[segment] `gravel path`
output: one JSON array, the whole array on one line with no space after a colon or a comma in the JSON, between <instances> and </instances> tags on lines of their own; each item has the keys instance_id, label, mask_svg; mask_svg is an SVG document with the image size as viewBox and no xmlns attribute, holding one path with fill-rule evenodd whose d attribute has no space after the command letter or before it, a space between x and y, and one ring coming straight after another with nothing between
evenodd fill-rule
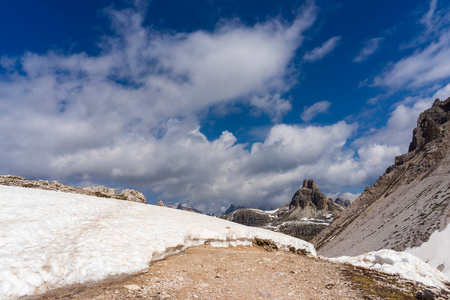
<instances>
[{"instance_id":1,"label":"gravel path","mask_svg":"<svg viewBox=\"0 0 450 300\"><path fill-rule=\"evenodd\" d=\"M89 286L78 286L52 291L44 295L28 298L32 299L194 299L356 299L415 299L412 295L423 287L407 281L398 282L398 278L379 273L367 272L362 269L340 264L335 264L324 260L311 258L282 251L269 252L259 247L214 248L209 246L200 246L189 249L184 253L153 263L146 272L116 279L112 279ZM394 278L395 285L388 283ZM409 289L409 291L399 291L402 289Z\"/></svg>"}]
</instances>

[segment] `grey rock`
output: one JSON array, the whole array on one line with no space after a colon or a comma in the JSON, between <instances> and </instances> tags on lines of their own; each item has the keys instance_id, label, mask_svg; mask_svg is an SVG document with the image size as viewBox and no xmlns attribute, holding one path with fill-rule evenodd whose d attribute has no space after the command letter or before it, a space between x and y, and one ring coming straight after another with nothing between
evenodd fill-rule
<instances>
[{"instance_id":1,"label":"grey rock","mask_svg":"<svg viewBox=\"0 0 450 300\"><path fill-rule=\"evenodd\" d=\"M388 168L386 173L380 177L378 181L364 191L349 207L345 209L333 223L317 235L312 241L320 255L331 257L346 255L353 256L385 248L399 251L420 246L424 242L428 240L433 232L445 229L450 222L450 155L450 97L445 102L435 101L432 107L421 114L418 121L418 125L413 132L413 137L409 152L396 158L395 165Z\"/></svg>"},{"instance_id":2,"label":"grey rock","mask_svg":"<svg viewBox=\"0 0 450 300\"><path fill-rule=\"evenodd\" d=\"M143 203L145 204L146 202L146 197L140 192L135 190L129 189L124 189L119 196L124 197L126 200L134 202Z\"/></svg>"},{"instance_id":3,"label":"grey rock","mask_svg":"<svg viewBox=\"0 0 450 300\"><path fill-rule=\"evenodd\" d=\"M89 191L95 193L99 193L107 195L113 196L117 195L117 189L115 189L103 186L95 186L91 187L83 187L83 190Z\"/></svg>"},{"instance_id":4,"label":"grey rock","mask_svg":"<svg viewBox=\"0 0 450 300\"><path fill-rule=\"evenodd\" d=\"M338 197L339 198L336 198L334 202L342 207L346 208L346 207L350 206L351 202L350 200Z\"/></svg>"},{"instance_id":5,"label":"grey rock","mask_svg":"<svg viewBox=\"0 0 450 300\"><path fill-rule=\"evenodd\" d=\"M415 298L419 300L432 300L436 299L435 295L432 291L428 289L423 289L425 290L419 291L415 294Z\"/></svg>"},{"instance_id":6,"label":"grey rock","mask_svg":"<svg viewBox=\"0 0 450 300\"><path fill-rule=\"evenodd\" d=\"M249 226L260 227L266 226L270 223L271 219L269 214L262 213L257 210L249 209L237 209L233 214L230 220L237 223Z\"/></svg>"}]
</instances>

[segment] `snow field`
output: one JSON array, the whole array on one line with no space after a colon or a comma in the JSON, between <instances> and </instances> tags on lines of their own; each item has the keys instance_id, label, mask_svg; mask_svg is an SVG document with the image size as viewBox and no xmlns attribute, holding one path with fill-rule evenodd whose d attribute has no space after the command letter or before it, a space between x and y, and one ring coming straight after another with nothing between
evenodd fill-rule
<instances>
[{"instance_id":1,"label":"snow field","mask_svg":"<svg viewBox=\"0 0 450 300\"><path fill-rule=\"evenodd\" d=\"M440 232L436 230L430 237L428 241L421 244L419 247L406 249L405 251L414 255L436 268L440 266L442 268L442 272L450 279L450 225L448 225L444 230Z\"/></svg>"},{"instance_id":2,"label":"snow field","mask_svg":"<svg viewBox=\"0 0 450 300\"><path fill-rule=\"evenodd\" d=\"M426 285L438 287L443 289L447 289L446 284L450 284L450 280L442 273L434 267L426 263L412 254L404 252L398 252L388 249L383 249L353 257L345 256L334 258L329 258L331 261L343 263L349 263L353 265L376 270L390 274L397 274L404 278L420 282Z\"/></svg>"},{"instance_id":3,"label":"snow field","mask_svg":"<svg viewBox=\"0 0 450 300\"><path fill-rule=\"evenodd\" d=\"M16 187L0 186L0 299L12 299L25 295L39 294L48 290L73 284L100 280L110 276L126 273L133 273L148 268L149 263L180 251L190 246L200 245L209 240L212 246L250 245L255 237L271 240L284 250L292 246L298 249L304 249L312 255L316 255L315 249L310 243L282 234L258 228L249 227L204 215L167 208L112 199L106 199L82 195Z\"/></svg>"}]
</instances>

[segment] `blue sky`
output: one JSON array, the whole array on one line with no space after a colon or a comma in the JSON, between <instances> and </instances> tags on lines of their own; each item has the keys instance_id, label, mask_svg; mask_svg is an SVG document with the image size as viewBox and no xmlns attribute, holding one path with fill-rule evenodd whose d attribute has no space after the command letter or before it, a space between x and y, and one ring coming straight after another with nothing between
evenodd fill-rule
<instances>
[{"instance_id":1,"label":"blue sky","mask_svg":"<svg viewBox=\"0 0 450 300\"><path fill-rule=\"evenodd\" d=\"M101 184L119 188L134 188L144 191L150 203L183 201L209 212L220 212L232 203L249 207L274 208L288 202L304 178L313 178L327 195L353 198L368 184L372 184L394 160L395 156L406 152L419 113L429 107L436 96L445 100L450 94L450 5L443 1L175 1L102 1L1 1L0 6L0 91L1 173L21 175L31 179L57 180L79 186Z\"/></svg>"}]
</instances>

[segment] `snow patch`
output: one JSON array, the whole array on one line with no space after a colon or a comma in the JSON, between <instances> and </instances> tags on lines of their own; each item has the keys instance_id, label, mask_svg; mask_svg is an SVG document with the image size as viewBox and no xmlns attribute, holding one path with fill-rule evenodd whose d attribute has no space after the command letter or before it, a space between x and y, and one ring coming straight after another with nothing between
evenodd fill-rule
<instances>
[{"instance_id":1,"label":"snow patch","mask_svg":"<svg viewBox=\"0 0 450 300\"><path fill-rule=\"evenodd\" d=\"M444 230L440 232L436 230L430 237L428 241L421 244L419 247L406 249L405 251L414 255L418 257L432 266L437 268L441 270L449 279L450 277L450 226L448 225Z\"/></svg>"},{"instance_id":2,"label":"snow patch","mask_svg":"<svg viewBox=\"0 0 450 300\"><path fill-rule=\"evenodd\" d=\"M450 280L445 275L435 268L431 266L412 254L404 252L398 252L388 249L383 249L353 257L345 256L334 258L329 258L331 261L343 263L349 263L353 265L372 269L390 274L396 274L404 278L420 282L426 285L438 287L443 289L447 289L446 285L450 284Z\"/></svg>"},{"instance_id":3,"label":"snow patch","mask_svg":"<svg viewBox=\"0 0 450 300\"><path fill-rule=\"evenodd\" d=\"M112 199L106 199L83 195L5 186L0 186L0 299L12 299L22 296L42 293L48 290L73 284L99 280L119 274L137 272L147 268L151 262L181 251L187 247L204 244L208 240L212 246L221 247L243 245L251 245L254 237L271 240L281 248L286 250L292 247L305 250L315 257L316 253L312 244L293 237L259 228L249 227L217 218L190 212L162 207Z\"/></svg>"}]
</instances>

